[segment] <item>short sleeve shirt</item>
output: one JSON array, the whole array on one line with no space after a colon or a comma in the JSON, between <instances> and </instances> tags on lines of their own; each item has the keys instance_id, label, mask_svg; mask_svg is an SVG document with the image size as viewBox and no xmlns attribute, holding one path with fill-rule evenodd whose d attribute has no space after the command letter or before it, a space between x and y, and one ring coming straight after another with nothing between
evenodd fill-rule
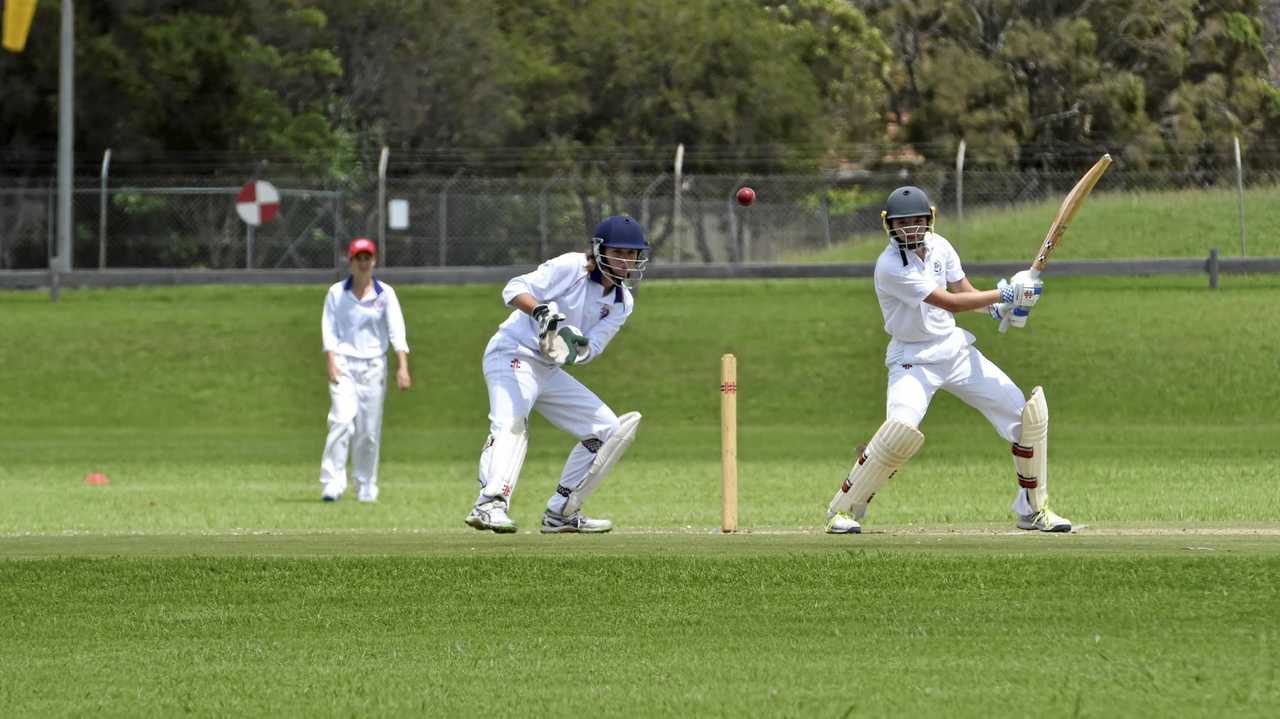
<instances>
[{"instance_id":1,"label":"short sleeve shirt","mask_svg":"<svg viewBox=\"0 0 1280 719\"><path fill-rule=\"evenodd\" d=\"M940 235L929 233L926 237L927 250L923 260L913 251L906 251L907 265L902 264L902 254L895 244L889 244L876 261L874 280L876 292L884 320L884 330L894 339L904 343L926 342L948 338L956 328L954 315L947 310L925 303L924 299L936 289L963 279L965 275L958 256L951 244Z\"/></svg>"}]
</instances>

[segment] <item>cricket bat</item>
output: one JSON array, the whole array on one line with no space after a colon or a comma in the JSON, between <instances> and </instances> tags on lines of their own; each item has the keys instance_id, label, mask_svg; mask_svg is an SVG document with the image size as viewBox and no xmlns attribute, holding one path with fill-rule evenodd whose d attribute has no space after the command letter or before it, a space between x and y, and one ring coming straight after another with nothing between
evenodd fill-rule
<instances>
[{"instance_id":1,"label":"cricket bat","mask_svg":"<svg viewBox=\"0 0 1280 719\"><path fill-rule=\"evenodd\" d=\"M1060 206L1036 257L1030 267L1029 272L1032 277L1037 279L1048 263L1050 257L1082 204L1093 188L1112 162L1111 154L1104 154L1081 178L1071 190ZM1006 312L998 329L1002 333L1007 331L1012 316L1012 312Z\"/></svg>"}]
</instances>

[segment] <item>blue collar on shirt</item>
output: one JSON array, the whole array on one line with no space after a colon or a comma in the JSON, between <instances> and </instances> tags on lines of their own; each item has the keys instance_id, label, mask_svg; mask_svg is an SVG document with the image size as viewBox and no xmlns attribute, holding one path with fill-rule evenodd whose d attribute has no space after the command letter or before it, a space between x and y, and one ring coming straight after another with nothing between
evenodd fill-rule
<instances>
[{"instance_id":1,"label":"blue collar on shirt","mask_svg":"<svg viewBox=\"0 0 1280 719\"><path fill-rule=\"evenodd\" d=\"M589 279L603 286L603 273L597 268L590 270ZM615 283L614 288L614 303L623 303L624 299L621 285Z\"/></svg>"},{"instance_id":2,"label":"blue collar on shirt","mask_svg":"<svg viewBox=\"0 0 1280 719\"><path fill-rule=\"evenodd\" d=\"M375 295L380 295L383 290L381 284L377 281L376 277L372 277L372 283L375 291ZM351 291L353 284L353 276L348 276L343 285L345 291Z\"/></svg>"}]
</instances>

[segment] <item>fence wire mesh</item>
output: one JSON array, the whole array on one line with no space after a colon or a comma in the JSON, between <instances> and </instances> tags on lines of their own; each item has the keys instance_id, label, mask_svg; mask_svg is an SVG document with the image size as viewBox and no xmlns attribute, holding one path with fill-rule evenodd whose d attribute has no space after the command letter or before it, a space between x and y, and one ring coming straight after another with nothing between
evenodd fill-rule
<instances>
[{"instance_id":1,"label":"fence wire mesh","mask_svg":"<svg viewBox=\"0 0 1280 719\"><path fill-rule=\"evenodd\" d=\"M251 232L234 211L238 185L176 176L133 177L108 185L104 195L98 184L79 184L73 194L73 267L78 268L330 268L346 263L341 250L354 235L382 239L382 266L417 267L528 265L562 252L585 249L593 225L608 214L629 213L646 226L656 263L732 263L781 261L857 238L879 242L881 206L890 189L912 183L926 190L941 212L952 215L1061 197L1079 177L1073 172L968 171L961 177L945 169L810 175L691 174L677 180L672 173L614 174L582 168L548 177L526 178L476 177L460 171L448 176L391 176L386 179L385 199L408 202L408 224L404 229L384 229L376 177L346 183L344 190L302 174L273 178L282 195L280 216ZM0 269L46 268L55 234L55 189L49 181L24 185L0 178ZM1112 193L1194 189L1222 192L1235 190L1235 172L1145 172L1112 167L1094 192ZM1280 186L1280 172L1251 170L1245 181L1250 188ZM741 207L733 200L737 188L753 186L759 199L752 207Z\"/></svg>"}]
</instances>

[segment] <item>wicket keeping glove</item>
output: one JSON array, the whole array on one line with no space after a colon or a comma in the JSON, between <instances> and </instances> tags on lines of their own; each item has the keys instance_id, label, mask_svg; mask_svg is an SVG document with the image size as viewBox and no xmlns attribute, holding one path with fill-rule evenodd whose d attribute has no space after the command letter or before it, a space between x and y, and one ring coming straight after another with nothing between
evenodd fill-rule
<instances>
[{"instance_id":1,"label":"wicket keeping glove","mask_svg":"<svg viewBox=\"0 0 1280 719\"><path fill-rule=\"evenodd\" d=\"M555 332L549 334L547 340L544 344L543 355L559 365L572 365L584 361L589 353L589 342L576 327L567 324L559 327Z\"/></svg>"},{"instance_id":2,"label":"wicket keeping glove","mask_svg":"<svg viewBox=\"0 0 1280 719\"><path fill-rule=\"evenodd\" d=\"M541 304L528 314L534 320L534 324L538 326L538 344L548 342L548 336L556 334L556 329L564 320L564 316L554 302L546 304Z\"/></svg>"}]
</instances>

